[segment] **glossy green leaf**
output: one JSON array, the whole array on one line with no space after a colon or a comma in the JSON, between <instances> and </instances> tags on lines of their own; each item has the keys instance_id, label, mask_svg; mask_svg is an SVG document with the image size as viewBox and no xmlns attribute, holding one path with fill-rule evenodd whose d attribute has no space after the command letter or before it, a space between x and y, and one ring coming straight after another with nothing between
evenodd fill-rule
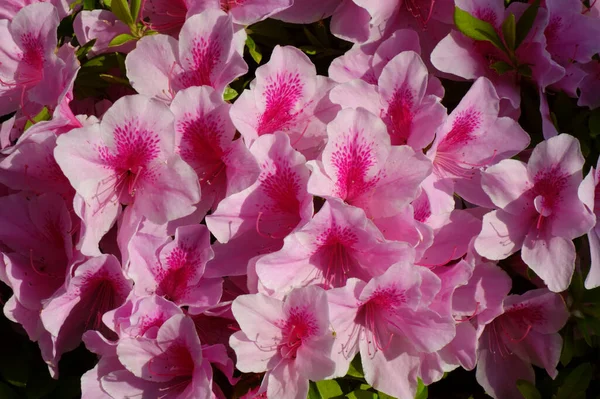
<instances>
[{"instance_id":1,"label":"glossy green leaf","mask_svg":"<svg viewBox=\"0 0 600 399\"><path fill-rule=\"evenodd\" d=\"M96 7L95 0L83 0L83 9L86 10L94 10Z\"/></svg>"},{"instance_id":2,"label":"glossy green leaf","mask_svg":"<svg viewBox=\"0 0 600 399\"><path fill-rule=\"evenodd\" d=\"M590 363L583 363L569 373L561 385L556 392L555 399L572 399L581 393L585 393L592 379L592 367Z\"/></svg>"},{"instance_id":3,"label":"glossy green leaf","mask_svg":"<svg viewBox=\"0 0 600 399\"><path fill-rule=\"evenodd\" d=\"M504 46L494 27L490 24L473 16L467 12L455 6L454 19L455 24L459 31L466 36L479 41L487 41L503 51L507 51Z\"/></svg>"},{"instance_id":4,"label":"glossy green leaf","mask_svg":"<svg viewBox=\"0 0 600 399\"><path fill-rule=\"evenodd\" d=\"M138 17L140 10L142 2L142 0L130 0L130 7L129 5L130 13L131 17L132 15L133 22L137 22Z\"/></svg>"},{"instance_id":5,"label":"glossy green leaf","mask_svg":"<svg viewBox=\"0 0 600 399\"><path fill-rule=\"evenodd\" d=\"M334 380L325 380L316 382L316 386L318 391L322 398L327 399L333 398L344 394L338 383Z\"/></svg>"},{"instance_id":6,"label":"glossy green leaf","mask_svg":"<svg viewBox=\"0 0 600 399\"><path fill-rule=\"evenodd\" d=\"M248 36L247 37L246 42L246 46L248 49L250 54L254 61L259 65L262 59L262 54L259 47L256 44L252 37Z\"/></svg>"},{"instance_id":7,"label":"glossy green leaf","mask_svg":"<svg viewBox=\"0 0 600 399\"><path fill-rule=\"evenodd\" d=\"M230 101L234 99L238 96L238 92L232 88L228 86L227 86L225 90L223 95L223 99L226 101Z\"/></svg>"},{"instance_id":8,"label":"glossy green leaf","mask_svg":"<svg viewBox=\"0 0 600 399\"><path fill-rule=\"evenodd\" d=\"M563 366L567 366L573 358L574 348L574 340L572 328L567 328L564 335L563 340L563 346L560 358L560 362Z\"/></svg>"},{"instance_id":9,"label":"glossy green leaf","mask_svg":"<svg viewBox=\"0 0 600 399\"><path fill-rule=\"evenodd\" d=\"M510 13L503 23L502 25L502 29L504 40L509 50L514 50L516 41L516 22L514 14Z\"/></svg>"},{"instance_id":10,"label":"glossy green leaf","mask_svg":"<svg viewBox=\"0 0 600 399\"><path fill-rule=\"evenodd\" d=\"M349 371L348 369L347 375L358 378L363 378L364 375L362 367L360 355L356 355L355 357L350 364Z\"/></svg>"},{"instance_id":11,"label":"glossy green leaf","mask_svg":"<svg viewBox=\"0 0 600 399\"><path fill-rule=\"evenodd\" d=\"M500 75L501 75L515 69L515 68L506 62L502 61L498 61L491 64L490 67Z\"/></svg>"},{"instance_id":12,"label":"glossy green leaf","mask_svg":"<svg viewBox=\"0 0 600 399\"><path fill-rule=\"evenodd\" d=\"M596 137L600 135L600 108L597 108L591 112L588 123L589 130L592 137ZM600 288L596 291L600 293Z\"/></svg>"},{"instance_id":13,"label":"glossy green leaf","mask_svg":"<svg viewBox=\"0 0 600 399\"><path fill-rule=\"evenodd\" d=\"M81 62L87 58L87 55L96 42L96 39L93 39L78 48L75 52L77 59Z\"/></svg>"},{"instance_id":14,"label":"glossy green leaf","mask_svg":"<svg viewBox=\"0 0 600 399\"><path fill-rule=\"evenodd\" d=\"M99 74L99 77L105 81L109 83L119 84L122 85L129 86L129 82L127 79L115 76L108 74Z\"/></svg>"},{"instance_id":15,"label":"glossy green leaf","mask_svg":"<svg viewBox=\"0 0 600 399\"><path fill-rule=\"evenodd\" d=\"M518 20L516 24L516 28L515 49L519 47L525 39L529 33L537 16L540 0L535 0L525 11Z\"/></svg>"},{"instance_id":16,"label":"glossy green leaf","mask_svg":"<svg viewBox=\"0 0 600 399\"><path fill-rule=\"evenodd\" d=\"M517 383L517 387L519 391L523 396L526 399L542 399L542 397L540 393L535 386L535 385L530 382L526 380L518 380Z\"/></svg>"},{"instance_id":17,"label":"glossy green leaf","mask_svg":"<svg viewBox=\"0 0 600 399\"><path fill-rule=\"evenodd\" d=\"M126 0L112 0L111 5L111 10L116 17L127 25L132 27L133 23L133 19L129 7Z\"/></svg>"},{"instance_id":18,"label":"glossy green leaf","mask_svg":"<svg viewBox=\"0 0 600 399\"><path fill-rule=\"evenodd\" d=\"M415 399L427 399L428 397L428 386L424 385L420 378L419 380L418 378L418 382L417 391L415 397Z\"/></svg>"},{"instance_id":19,"label":"glossy green leaf","mask_svg":"<svg viewBox=\"0 0 600 399\"><path fill-rule=\"evenodd\" d=\"M345 396L349 399L378 399L378 395L375 392L358 389L351 392Z\"/></svg>"},{"instance_id":20,"label":"glossy green leaf","mask_svg":"<svg viewBox=\"0 0 600 399\"><path fill-rule=\"evenodd\" d=\"M308 392L307 399L322 399L320 394L316 386L316 383L315 383L311 381L309 383L309 388Z\"/></svg>"},{"instance_id":21,"label":"glossy green leaf","mask_svg":"<svg viewBox=\"0 0 600 399\"><path fill-rule=\"evenodd\" d=\"M125 34L120 34L115 37L109 42L108 46L110 47L114 47L122 45L136 39L136 37L135 37L130 34L124 33Z\"/></svg>"},{"instance_id":22,"label":"glossy green leaf","mask_svg":"<svg viewBox=\"0 0 600 399\"><path fill-rule=\"evenodd\" d=\"M39 122L42 121L46 121L51 120L52 116L48 108L44 107L39 113L30 120L27 121L24 127L24 130L26 130L34 124Z\"/></svg>"}]
</instances>

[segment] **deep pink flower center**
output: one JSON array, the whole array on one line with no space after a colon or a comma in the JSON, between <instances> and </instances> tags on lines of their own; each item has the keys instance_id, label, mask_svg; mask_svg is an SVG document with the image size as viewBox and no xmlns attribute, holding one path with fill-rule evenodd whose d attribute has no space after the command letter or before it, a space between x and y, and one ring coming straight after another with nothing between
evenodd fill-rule
<instances>
[{"instance_id":1,"label":"deep pink flower center","mask_svg":"<svg viewBox=\"0 0 600 399\"><path fill-rule=\"evenodd\" d=\"M319 247L315 254L318 257L322 275L326 285L331 288L344 286L348 278L355 277L364 277L356 270L358 266L353 254L354 251L353 246L358 242L358 238L349 227L342 228L338 226L334 226L321 234L315 239Z\"/></svg>"},{"instance_id":2,"label":"deep pink flower center","mask_svg":"<svg viewBox=\"0 0 600 399\"><path fill-rule=\"evenodd\" d=\"M78 305L83 312L88 315L84 326L84 330L99 330L108 338L116 338L115 334L104 325L102 321L102 316L107 312L114 309L121 304L122 300L114 283L110 277L106 275L96 275L86 282L82 297Z\"/></svg>"},{"instance_id":3,"label":"deep pink flower center","mask_svg":"<svg viewBox=\"0 0 600 399\"><path fill-rule=\"evenodd\" d=\"M192 69L184 72L179 77L179 82L184 89L192 86L201 86L203 85L212 86L213 83L212 78L213 73L218 72L215 68L221 57L221 48L219 45L219 37L214 35L209 38L195 38L192 44L191 57L186 57L186 60Z\"/></svg>"},{"instance_id":4,"label":"deep pink flower center","mask_svg":"<svg viewBox=\"0 0 600 399\"><path fill-rule=\"evenodd\" d=\"M395 90L387 110L385 117L385 121L390 129L390 133L392 145L402 145L406 144L410 135L412 122L414 116L412 109L414 106L414 99L413 94L409 88L405 87L400 87Z\"/></svg>"},{"instance_id":5,"label":"deep pink flower center","mask_svg":"<svg viewBox=\"0 0 600 399\"><path fill-rule=\"evenodd\" d=\"M183 134L179 151L182 159L188 163L196 171L201 183L211 184L216 179L220 176L225 176L226 168L223 158L224 152L220 144L221 137L224 133L221 119L210 116L191 120L190 119L179 122L176 129Z\"/></svg>"},{"instance_id":6,"label":"deep pink flower center","mask_svg":"<svg viewBox=\"0 0 600 399\"><path fill-rule=\"evenodd\" d=\"M361 305L357 314L356 322L362 329L366 339L370 356L378 350L385 350L389 347L394 334L398 334L401 329L396 320L396 312L406 301L405 292L392 285L392 286L377 288L365 302Z\"/></svg>"},{"instance_id":7,"label":"deep pink flower center","mask_svg":"<svg viewBox=\"0 0 600 399\"><path fill-rule=\"evenodd\" d=\"M368 171L376 165L376 160L373 151L373 143L369 143L360 137L360 133L357 132L346 138L343 143L335 143L335 148L331 158L331 162L337 171L336 191L336 195L344 200L348 203L351 203L363 194L374 188L380 179L379 175L369 178L367 177Z\"/></svg>"},{"instance_id":8,"label":"deep pink flower center","mask_svg":"<svg viewBox=\"0 0 600 399\"><path fill-rule=\"evenodd\" d=\"M157 279L158 283L157 294L163 296L167 299L173 301L181 300L188 290L188 285L192 284L196 270L195 269L199 266L200 260L196 253L191 248L177 247L170 252L166 258L166 269L160 268L158 272Z\"/></svg>"},{"instance_id":9,"label":"deep pink flower center","mask_svg":"<svg viewBox=\"0 0 600 399\"><path fill-rule=\"evenodd\" d=\"M114 171L112 177L100 183L99 191L98 195L109 189L113 190L123 202L127 202L127 195L132 197L143 180L153 180L155 176L151 163L159 156L159 138L157 134L140 126L137 121L131 121L115 128L114 133L114 151L105 146L98 148L100 157L106 166Z\"/></svg>"},{"instance_id":10,"label":"deep pink flower center","mask_svg":"<svg viewBox=\"0 0 600 399\"><path fill-rule=\"evenodd\" d=\"M560 204L562 197L562 192L568 183L568 175L558 165L539 171L534 178L534 185L532 189L534 196L541 196L542 213L547 216L555 211Z\"/></svg>"},{"instance_id":11,"label":"deep pink flower center","mask_svg":"<svg viewBox=\"0 0 600 399\"><path fill-rule=\"evenodd\" d=\"M434 170L437 175L445 177L449 174L455 176L468 178L472 177L474 167L484 165L472 165L458 159L464 154L466 146L475 139L475 132L481 125L481 112L472 108L468 108L457 115L448 134L439 143L434 161Z\"/></svg>"},{"instance_id":12,"label":"deep pink flower center","mask_svg":"<svg viewBox=\"0 0 600 399\"><path fill-rule=\"evenodd\" d=\"M283 322L281 327L283 336L278 348L282 357L290 359L295 359L299 348L300 348L303 342L318 334L318 329L317 322L313 314L305 308L299 307L292 307L289 312L287 320Z\"/></svg>"},{"instance_id":13,"label":"deep pink flower center","mask_svg":"<svg viewBox=\"0 0 600 399\"><path fill-rule=\"evenodd\" d=\"M301 81L299 73L278 73L274 78L268 78L264 95L266 104L264 112L260 115L257 128L258 136L267 133L272 133L278 130L286 130L289 124L298 117L302 110L296 111L295 110L302 96L304 85Z\"/></svg>"}]
</instances>

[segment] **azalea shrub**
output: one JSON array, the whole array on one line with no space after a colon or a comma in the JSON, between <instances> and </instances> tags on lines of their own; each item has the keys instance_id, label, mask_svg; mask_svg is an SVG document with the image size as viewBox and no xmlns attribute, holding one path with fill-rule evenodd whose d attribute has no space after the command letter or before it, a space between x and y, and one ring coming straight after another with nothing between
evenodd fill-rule
<instances>
[{"instance_id":1,"label":"azalea shrub","mask_svg":"<svg viewBox=\"0 0 600 399\"><path fill-rule=\"evenodd\" d=\"M3 0L0 5L0 276L1 321L0 398L168 398L195 399L396 398L597 399L600 388L600 246L600 1L580 0Z\"/></svg>"}]
</instances>

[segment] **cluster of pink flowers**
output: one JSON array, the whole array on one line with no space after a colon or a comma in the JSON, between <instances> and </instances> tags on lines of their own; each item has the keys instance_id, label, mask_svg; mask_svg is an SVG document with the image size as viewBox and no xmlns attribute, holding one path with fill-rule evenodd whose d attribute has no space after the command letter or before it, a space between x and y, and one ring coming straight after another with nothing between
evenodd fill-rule
<instances>
[{"instance_id":1,"label":"cluster of pink flowers","mask_svg":"<svg viewBox=\"0 0 600 399\"><path fill-rule=\"evenodd\" d=\"M247 398L306 398L310 382L342 377L359 353L367 383L376 389L399 398L414 398L419 379L427 386L457 367L476 370L477 380L493 398L520 398L516 380L534 381L533 365L544 368L554 379L563 341L558 333L570 316L560 293L569 287L576 263L575 238L588 234L592 266L584 285L589 289L600 286L600 229L596 196L600 175L594 168L583 180L584 159L577 138L557 132L548 109L545 90L562 90L593 110L600 103L600 19L600 3L575 0L547 0L540 6L501 0L151 0L142 2L137 18L151 34L115 45L114 38L130 33L130 27L109 10L81 10L77 1L4 0L0 6L0 115L11 115L0 128L0 279L14 291L3 313L24 328L56 378L61 356L83 342L101 360L81 378L83 398L225 398L221 384L236 385L241 373L259 373L262 379L247 393ZM355 44L332 63L327 76L320 76L307 54L292 46L275 46L269 60L257 68L253 80L232 104L222 98L230 83L249 72L244 56L245 27L270 17L292 23L310 23L330 17L332 34ZM87 57L120 50L132 90L114 89L110 98L74 98L73 87L80 68L76 46L56 41L60 19L76 12L73 27L80 46L94 40ZM539 92L545 139L528 152L530 137L516 121L520 113L520 81L527 79ZM537 276L538 289L511 296L511 278L496 262L516 253ZM478 40L457 29L453 21L454 6L493 28L502 42ZM445 92L439 77L475 81L450 114L442 103ZM505 27L530 15L537 10L527 31L512 37Z\"/></svg>"}]
</instances>

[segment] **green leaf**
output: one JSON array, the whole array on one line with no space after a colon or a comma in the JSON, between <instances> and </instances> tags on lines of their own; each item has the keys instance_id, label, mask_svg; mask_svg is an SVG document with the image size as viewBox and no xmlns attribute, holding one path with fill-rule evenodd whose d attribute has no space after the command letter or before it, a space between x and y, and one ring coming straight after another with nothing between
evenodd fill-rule
<instances>
[{"instance_id":1,"label":"green leaf","mask_svg":"<svg viewBox=\"0 0 600 399\"><path fill-rule=\"evenodd\" d=\"M254 61L259 65L262 59L262 54L259 48L256 44L254 40L249 36L247 36L246 42L246 46L248 49L250 54Z\"/></svg>"},{"instance_id":2,"label":"green leaf","mask_svg":"<svg viewBox=\"0 0 600 399\"><path fill-rule=\"evenodd\" d=\"M377 393L371 391L367 391L358 389L347 394L346 397L350 399L377 399L378 397Z\"/></svg>"},{"instance_id":3,"label":"green leaf","mask_svg":"<svg viewBox=\"0 0 600 399\"><path fill-rule=\"evenodd\" d=\"M517 383L517 387L519 391L523 396L526 399L542 399L542 397L540 393L535 386L535 385L530 382L526 380L518 380Z\"/></svg>"},{"instance_id":4,"label":"green leaf","mask_svg":"<svg viewBox=\"0 0 600 399\"><path fill-rule=\"evenodd\" d=\"M491 64L490 67L491 68L496 71L499 75L501 75L515 69L514 68L514 67L506 62L502 61L498 61Z\"/></svg>"},{"instance_id":5,"label":"green leaf","mask_svg":"<svg viewBox=\"0 0 600 399\"><path fill-rule=\"evenodd\" d=\"M14 391L10 386L0 381L0 398L7 399L19 399L22 397Z\"/></svg>"},{"instance_id":6,"label":"green leaf","mask_svg":"<svg viewBox=\"0 0 600 399\"><path fill-rule=\"evenodd\" d=\"M29 120L27 121L25 125L24 130L26 130L34 124L39 122L42 121L46 121L51 120L52 116L49 111L48 108L44 107L34 118L33 116L33 121Z\"/></svg>"},{"instance_id":7,"label":"green leaf","mask_svg":"<svg viewBox=\"0 0 600 399\"><path fill-rule=\"evenodd\" d=\"M516 24L516 31L515 50L519 47L525 39L530 31L536 18L540 4L540 0L535 0L525 11L518 20Z\"/></svg>"},{"instance_id":8,"label":"green leaf","mask_svg":"<svg viewBox=\"0 0 600 399\"><path fill-rule=\"evenodd\" d=\"M378 397L378 399L396 399L395 397L388 395L382 392L378 391L377 393Z\"/></svg>"},{"instance_id":9,"label":"green leaf","mask_svg":"<svg viewBox=\"0 0 600 399\"><path fill-rule=\"evenodd\" d=\"M304 45L299 47L300 50L309 55L315 55L322 50L314 46L308 45Z\"/></svg>"},{"instance_id":10,"label":"green leaf","mask_svg":"<svg viewBox=\"0 0 600 399\"><path fill-rule=\"evenodd\" d=\"M102 73L98 75L101 79L109 83L121 84L122 85L128 86L130 85L128 80L124 78L119 77L108 74L102 74Z\"/></svg>"},{"instance_id":11,"label":"green leaf","mask_svg":"<svg viewBox=\"0 0 600 399\"><path fill-rule=\"evenodd\" d=\"M516 25L515 18L514 14L510 13L508 17L505 20L502 25L502 29L504 40L509 50L514 51L515 47L516 35Z\"/></svg>"},{"instance_id":12,"label":"green leaf","mask_svg":"<svg viewBox=\"0 0 600 399\"><path fill-rule=\"evenodd\" d=\"M86 10L94 10L96 7L95 0L83 0L83 9Z\"/></svg>"},{"instance_id":13,"label":"green leaf","mask_svg":"<svg viewBox=\"0 0 600 399\"><path fill-rule=\"evenodd\" d=\"M223 97L224 101L230 101L234 99L238 96L238 92L232 88L228 86L227 86L224 91Z\"/></svg>"},{"instance_id":14,"label":"green leaf","mask_svg":"<svg viewBox=\"0 0 600 399\"><path fill-rule=\"evenodd\" d=\"M573 358L574 348L574 340L572 328L568 328L565 333L563 341L563 346L560 358L560 362L563 366L567 366Z\"/></svg>"},{"instance_id":15,"label":"green leaf","mask_svg":"<svg viewBox=\"0 0 600 399\"><path fill-rule=\"evenodd\" d=\"M518 66L517 71L520 75L527 77L532 77L532 70L530 66L526 64L523 64Z\"/></svg>"},{"instance_id":16,"label":"green leaf","mask_svg":"<svg viewBox=\"0 0 600 399\"><path fill-rule=\"evenodd\" d=\"M103 4L109 9L111 9L112 1L113 0L102 0Z\"/></svg>"},{"instance_id":17,"label":"green leaf","mask_svg":"<svg viewBox=\"0 0 600 399\"><path fill-rule=\"evenodd\" d=\"M110 47L114 47L122 45L130 41L135 40L136 40L136 37L135 37L130 34L124 33L125 34L120 34L115 37L109 42L108 46Z\"/></svg>"},{"instance_id":18,"label":"green leaf","mask_svg":"<svg viewBox=\"0 0 600 399\"><path fill-rule=\"evenodd\" d=\"M557 390L556 399L571 399L582 393L585 393L592 379L592 366L588 363L583 363L569 373L569 374L565 379L561 387Z\"/></svg>"},{"instance_id":19,"label":"green leaf","mask_svg":"<svg viewBox=\"0 0 600 399\"><path fill-rule=\"evenodd\" d=\"M588 125L591 137L596 137L600 135L600 108L597 108L591 112L588 123Z\"/></svg>"},{"instance_id":20,"label":"green leaf","mask_svg":"<svg viewBox=\"0 0 600 399\"><path fill-rule=\"evenodd\" d=\"M415 399L427 399L428 397L428 387L422 383L421 379L418 379L418 384L417 391L415 397Z\"/></svg>"},{"instance_id":21,"label":"green leaf","mask_svg":"<svg viewBox=\"0 0 600 399\"><path fill-rule=\"evenodd\" d=\"M333 398L337 396L343 395L343 392L338 383L334 380L324 380L316 382L316 386L318 391L322 398L327 399Z\"/></svg>"},{"instance_id":22,"label":"green leaf","mask_svg":"<svg viewBox=\"0 0 600 399\"><path fill-rule=\"evenodd\" d=\"M459 31L466 36L479 41L487 41L491 43L499 49L505 52L507 52L501 40L493 26L490 24L473 16L467 12L455 6L454 20L455 24Z\"/></svg>"},{"instance_id":23,"label":"green leaf","mask_svg":"<svg viewBox=\"0 0 600 399\"><path fill-rule=\"evenodd\" d=\"M364 375L362 367L360 355L356 355L354 359L352 361L348 370L347 375L358 378L363 378Z\"/></svg>"},{"instance_id":24,"label":"green leaf","mask_svg":"<svg viewBox=\"0 0 600 399\"><path fill-rule=\"evenodd\" d=\"M140 0L130 0L130 6L129 6L131 17L132 15L133 22L137 21L141 6L142 1Z\"/></svg>"},{"instance_id":25,"label":"green leaf","mask_svg":"<svg viewBox=\"0 0 600 399\"><path fill-rule=\"evenodd\" d=\"M116 17L127 25L131 27L133 24L133 19L128 5L126 0L112 0L111 5L111 10Z\"/></svg>"},{"instance_id":26,"label":"green leaf","mask_svg":"<svg viewBox=\"0 0 600 399\"><path fill-rule=\"evenodd\" d=\"M307 399L322 399L320 394L314 382L310 381L309 384L309 389L307 397Z\"/></svg>"},{"instance_id":27,"label":"green leaf","mask_svg":"<svg viewBox=\"0 0 600 399\"><path fill-rule=\"evenodd\" d=\"M77 59L81 62L86 59L88 53L94 45L97 39L93 39L78 48L75 52Z\"/></svg>"}]
</instances>

